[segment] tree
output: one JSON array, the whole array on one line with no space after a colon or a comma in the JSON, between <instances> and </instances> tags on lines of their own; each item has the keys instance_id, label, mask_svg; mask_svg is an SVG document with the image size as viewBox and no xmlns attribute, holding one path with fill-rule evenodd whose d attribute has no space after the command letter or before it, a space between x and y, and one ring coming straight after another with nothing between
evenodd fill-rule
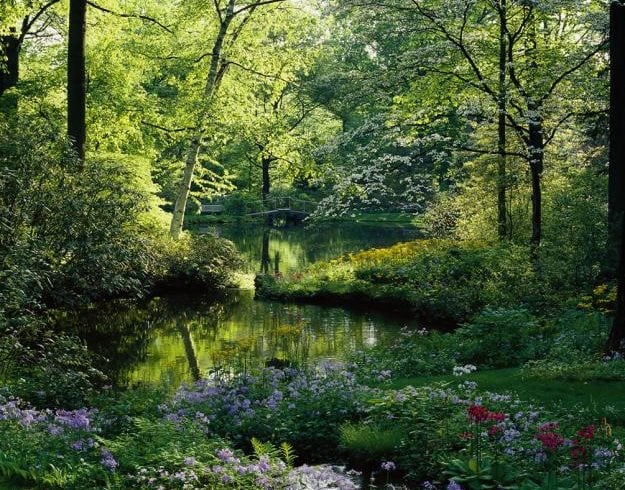
<instances>
[{"instance_id":1,"label":"tree","mask_svg":"<svg viewBox=\"0 0 625 490\"><path fill-rule=\"evenodd\" d=\"M619 257L616 312L607 346L607 351L625 352L625 220L623 216L625 197L625 3L621 0L611 2L610 9L610 55L611 77L610 116L610 151L609 174L609 222L610 234L609 251L612 256L615 245L620 252ZM619 230L621 237L615 237Z\"/></svg>"},{"instance_id":2,"label":"tree","mask_svg":"<svg viewBox=\"0 0 625 490\"><path fill-rule=\"evenodd\" d=\"M610 94L610 125L609 158L608 213L608 253L609 269L614 270L618 265L623 216L625 212L625 194L624 190L625 174L625 114L622 109L625 105L625 8L621 0L611 1L610 8L610 71L611 75Z\"/></svg>"},{"instance_id":3,"label":"tree","mask_svg":"<svg viewBox=\"0 0 625 490\"><path fill-rule=\"evenodd\" d=\"M10 89L15 88L19 80L20 68L20 54L26 38L49 8L56 4L60 0L51 0L45 3L39 2L29 2L23 5L3 2L0 6L0 18L2 22L0 26L0 98ZM15 110L17 106L17 97L13 96L10 101L2 101L0 108Z\"/></svg>"},{"instance_id":4,"label":"tree","mask_svg":"<svg viewBox=\"0 0 625 490\"><path fill-rule=\"evenodd\" d=\"M67 87L67 128L69 140L81 164L84 162L86 137L86 74L85 41L87 0L70 0L68 40Z\"/></svg>"},{"instance_id":5,"label":"tree","mask_svg":"<svg viewBox=\"0 0 625 490\"><path fill-rule=\"evenodd\" d=\"M204 87L202 106L197 119L194 132L188 145L183 176L180 184L171 222L170 233L174 239L178 239L182 230L185 212L195 169L205 135L206 128L211 114L211 110L223 79L230 63L224 56L224 49L231 48L236 44L237 39L254 14L257 8L265 5L284 2L286 0L258 0L254 2L245 2L239 3L235 0L227 0L225 7L222 6L221 0L217 0L214 4L218 27L210 53L210 64ZM241 19L238 23L234 22L239 18Z\"/></svg>"},{"instance_id":6,"label":"tree","mask_svg":"<svg viewBox=\"0 0 625 490\"><path fill-rule=\"evenodd\" d=\"M458 20L450 20L448 15L439 11L434 4L411 0L416 9L429 26L440 33L443 42L458 53L466 66L466 70L443 68L444 72L461 80L484 94L499 110L504 109L504 100L509 99L510 110L505 110L506 124L512 128L522 146L522 153L509 152L526 159L530 171L532 194L532 229L530 241L532 256L536 259L542 236L542 197L541 180L544 168L545 150L563 124L579 112L579 108L565 103L564 93L575 98L574 92L566 92L566 83L590 63L605 46L606 40L593 24L596 9L590 9L589 13L579 11L577 4L517 5L513 9L504 2L478 2L459 0L453 4ZM507 51L506 62L513 91L507 94L504 80L499 79L499 91L495 87L488 67L494 65L483 50L478 32L471 36L473 30L491 16L491 11L499 18L499 77L503 76L501 50L505 41ZM500 133L498 149L499 158L506 154L501 127L501 111L498 119ZM567 52L567 58L553 56L551 52ZM579 38L585 33L586 43L580 43ZM502 230L500 197L499 226ZM435 71L442 72L439 67Z\"/></svg>"}]
</instances>

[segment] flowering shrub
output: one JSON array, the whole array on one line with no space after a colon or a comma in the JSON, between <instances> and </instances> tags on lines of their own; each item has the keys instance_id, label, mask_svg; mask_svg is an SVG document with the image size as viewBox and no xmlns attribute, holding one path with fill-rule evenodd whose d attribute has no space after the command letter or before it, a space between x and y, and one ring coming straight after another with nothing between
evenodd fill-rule
<instances>
[{"instance_id":1,"label":"flowering shrub","mask_svg":"<svg viewBox=\"0 0 625 490\"><path fill-rule=\"evenodd\" d=\"M252 437L277 443L288 441L293 444L299 454L320 455L325 458L335 453L338 445L339 427L342 423L362 416L364 410L363 399L373 391L357 383L353 374L340 368L327 365L311 372L290 368L283 369L267 368L256 375L241 375L233 377L199 381L195 385L182 387L175 396L173 403L162 407L165 418L175 423L192 420L198 423L208 435L226 437L241 447L247 447Z\"/></svg>"},{"instance_id":2,"label":"flowering shrub","mask_svg":"<svg viewBox=\"0 0 625 490\"><path fill-rule=\"evenodd\" d=\"M281 489L330 488L350 490L357 488L350 478L338 468L327 466L307 466L292 468L293 455L288 447L278 450L267 444L256 443L254 456L245 456L218 438L207 438L202 421L184 420L175 423L161 418L150 419L135 418L128 431L108 439L103 438L111 422L106 414L95 409L61 410L37 410L18 400L2 398L0 402L0 474L41 485L65 488L151 488L191 490L209 488Z\"/></svg>"},{"instance_id":3,"label":"flowering shrub","mask_svg":"<svg viewBox=\"0 0 625 490\"><path fill-rule=\"evenodd\" d=\"M582 412L550 412L522 401L511 395L477 391L475 383L466 381L453 388L446 385L418 388L409 387L396 391L387 391L384 397L372 400L366 423L378 424L382 423L391 424L403 435L398 447L386 456L396 462L398 470L405 473L410 481L444 481L448 478L465 488L494 488L524 481L538 485L554 480L562 482L563 488L582 488L578 485L598 484L597 488L606 488L597 483L616 478L620 469L625 470L625 456L620 442L605 419L595 422Z\"/></svg>"},{"instance_id":4,"label":"flowering shrub","mask_svg":"<svg viewBox=\"0 0 625 490\"><path fill-rule=\"evenodd\" d=\"M118 463L104 441L99 437L100 429L97 422L99 414L96 410L81 409L75 410L37 410L16 399L0 398L0 473L6 474L41 483L45 482L68 488L76 483L81 473L90 473L95 481L105 481L116 468Z\"/></svg>"}]
</instances>

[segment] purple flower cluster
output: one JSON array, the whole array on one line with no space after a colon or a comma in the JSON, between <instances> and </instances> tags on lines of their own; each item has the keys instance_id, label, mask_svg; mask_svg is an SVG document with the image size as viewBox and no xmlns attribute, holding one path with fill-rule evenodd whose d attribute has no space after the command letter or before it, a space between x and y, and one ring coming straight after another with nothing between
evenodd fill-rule
<instances>
[{"instance_id":1,"label":"purple flower cluster","mask_svg":"<svg viewBox=\"0 0 625 490\"><path fill-rule=\"evenodd\" d=\"M296 420L314 419L320 421L323 417L336 421L363 412L365 408L359 395L372 390L358 384L353 374L337 366L325 366L316 370L307 371L290 368L284 369L266 368L256 375L240 375L228 378L202 380L190 386L185 385L177 392L171 405L160 407L165 418L177 424L192 419L209 435L217 435L237 438L240 434L236 427L252 425L266 427L274 426L274 421L288 422L298 410L302 411ZM251 434L259 437L266 434ZM249 439L247 435L240 436Z\"/></svg>"},{"instance_id":2,"label":"purple flower cluster","mask_svg":"<svg viewBox=\"0 0 625 490\"><path fill-rule=\"evenodd\" d=\"M118 467L118 463L111 452L105 448L101 448L101 463L106 469L110 471L114 471Z\"/></svg>"},{"instance_id":3,"label":"purple flower cluster","mask_svg":"<svg viewBox=\"0 0 625 490\"><path fill-rule=\"evenodd\" d=\"M91 421L96 411L83 408L76 410L60 410L53 411L48 409L38 410L31 408L18 399L13 399L9 400L4 400L0 405L0 421L16 421L23 427L29 427L45 423L47 432L51 435L56 436L61 436L64 432L63 428L67 428L78 431L91 431Z\"/></svg>"},{"instance_id":4,"label":"purple flower cluster","mask_svg":"<svg viewBox=\"0 0 625 490\"><path fill-rule=\"evenodd\" d=\"M215 451L216 463L212 464L203 463L192 456L184 457L179 467L173 470L164 467L139 469L135 475L129 478L141 488L178 488L181 484L183 489L192 490L210 488L223 488L231 485L237 488L253 488L272 489L285 487L284 482L288 474L287 466L283 461L266 456L261 456L256 461L237 454L229 448L225 447Z\"/></svg>"}]
</instances>

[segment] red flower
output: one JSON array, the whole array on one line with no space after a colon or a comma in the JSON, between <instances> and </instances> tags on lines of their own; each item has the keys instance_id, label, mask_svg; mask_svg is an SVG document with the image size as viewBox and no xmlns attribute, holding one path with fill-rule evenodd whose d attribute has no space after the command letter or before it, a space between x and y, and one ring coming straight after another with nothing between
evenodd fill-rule
<instances>
[{"instance_id":1,"label":"red flower","mask_svg":"<svg viewBox=\"0 0 625 490\"><path fill-rule=\"evenodd\" d=\"M574 462L574 463L578 464L587 460L587 448L582 446L576 446L571 449L571 457Z\"/></svg>"},{"instance_id":2,"label":"red flower","mask_svg":"<svg viewBox=\"0 0 625 490\"><path fill-rule=\"evenodd\" d=\"M467 409L468 415L470 420L479 424L480 423L485 421L489 419L490 412L485 407L477 405L472 405Z\"/></svg>"},{"instance_id":3,"label":"red flower","mask_svg":"<svg viewBox=\"0 0 625 490\"><path fill-rule=\"evenodd\" d=\"M497 425L492 425L488 431L488 433L491 437L492 436L496 435L499 430L499 428Z\"/></svg>"},{"instance_id":4,"label":"red flower","mask_svg":"<svg viewBox=\"0 0 625 490\"><path fill-rule=\"evenodd\" d=\"M489 412L489 419L495 421L499 422L504 421L506 416L504 413L500 412Z\"/></svg>"},{"instance_id":5,"label":"red flower","mask_svg":"<svg viewBox=\"0 0 625 490\"><path fill-rule=\"evenodd\" d=\"M595 425L589 425L578 430L577 433L578 436L584 439L588 439L589 440L594 438L595 429Z\"/></svg>"},{"instance_id":6,"label":"red flower","mask_svg":"<svg viewBox=\"0 0 625 490\"><path fill-rule=\"evenodd\" d=\"M559 447L564 444L564 438L558 434L551 432L543 432L536 434L535 438L539 440L542 444L543 449L551 451L555 451Z\"/></svg>"},{"instance_id":7,"label":"red flower","mask_svg":"<svg viewBox=\"0 0 625 490\"><path fill-rule=\"evenodd\" d=\"M559 427L559 424L556 422L549 422L543 424L539 426L539 432L551 432Z\"/></svg>"}]
</instances>

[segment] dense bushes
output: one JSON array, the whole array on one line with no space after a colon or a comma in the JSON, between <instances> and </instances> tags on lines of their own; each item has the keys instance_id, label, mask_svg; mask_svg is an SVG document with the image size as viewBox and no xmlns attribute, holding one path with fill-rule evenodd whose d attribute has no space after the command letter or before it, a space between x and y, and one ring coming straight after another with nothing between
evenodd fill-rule
<instances>
[{"instance_id":1,"label":"dense bushes","mask_svg":"<svg viewBox=\"0 0 625 490\"><path fill-rule=\"evenodd\" d=\"M215 291L233 284L233 273L242 265L241 261L233 244L226 240L205 235L185 236L177 242L170 244L164 262L166 266L162 277L157 280L156 288L161 289L203 292L204 291Z\"/></svg>"},{"instance_id":2,"label":"dense bushes","mask_svg":"<svg viewBox=\"0 0 625 490\"><path fill-rule=\"evenodd\" d=\"M199 292L214 291L231 283L231 275L238 265L237 253L229 242L213 238L188 238L173 243L167 235L166 215L159 209L147 162L139 158L112 156L89 157L81 166L64 141L48 129L22 123L12 127L0 122L0 381L10 381L21 395L39 404L55 403L73 406L82 402L92 386L102 376L92 369L84 347L76 338L50 330L46 323L45 312L49 307L70 307L116 297L137 298L164 287L192 289ZM36 395L46 385L45 397Z\"/></svg>"},{"instance_id":3,"label":"dense bushes","mask_svg":"<svg viewBox=\"0 0 625 490\"><path fill-rule=\"evenodd\" d=\"M607 376L610 371L616 376L614 360L601 360L601 353L609 328L607 319L602 313L568 310L551 319L540 319L524 309L485 309L470 321L449 333L422 330L412 331L404 328L394 340L354 354L353 360L360 373L375 381L384 371L395 376L411 376L452 374L456 366L474 365L482 369L527 366L528 373L546 373L550 368L562 374L565 366L570 373L579 372L592 365L598 370L597 362L602 362Z\"/></svg>"},{"instance_id":4,"label":"dense bushes","mask_svg":"<svg viewBox=\"0 0 625 490\"><path fill-rule=\"evenodd\" d=\"M258 280L258 294L262 297L297 300L322 300L332 298L355 302L365 301L411 311L428 319L455 323L465 320L486 306L511 307L524 303L537 307L549 301L542 293L539 280L527 259L527 248L508 245L493 247L476 244L433 239L402 243L388 248L365 251L312 267L303 273L279 278L263 277Z\"/></svg>"}]
</instances>

